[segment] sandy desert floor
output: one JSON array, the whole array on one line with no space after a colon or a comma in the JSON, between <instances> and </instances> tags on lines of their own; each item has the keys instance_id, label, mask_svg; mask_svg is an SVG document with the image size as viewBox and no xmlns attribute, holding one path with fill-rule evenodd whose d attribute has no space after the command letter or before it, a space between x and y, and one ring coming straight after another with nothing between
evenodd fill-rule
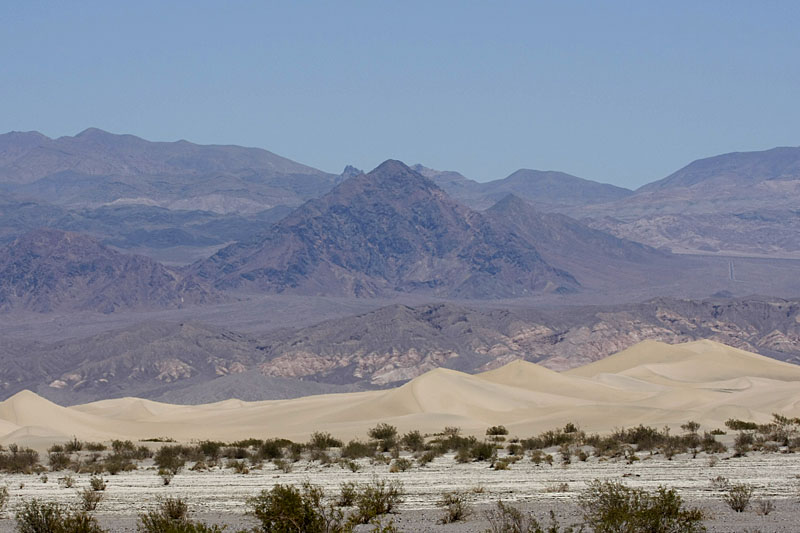
<instances>
[{"instance_id":1,"label":"sandy desert floor","mask_svg":"<svg viewBox=\"0 0 800 533\"><path fill-rule=\"evenodd\" d=\"M488 525L482 513L496 501L512 502L544 520L552 508L563 524L577 522L581 516L575 501L588 482L596 479L621 481L630 486L653 489L661 485L677 489L688 504L701 507L708 512L707 527L714 532L800 532L800 458L795 454L773 454L753 453L743 458L729 458L723 454L716 463L703 453L694 459L688 454L668 460L662 456L643 457L641 461L630 465L623 461L592 458L567 465L535 465L526 458L504 471L491 470L486 463L457 464L451 455L438 458L426 466L399 473L389 473L388 466L371 464L361 459L362 468L356 473L336 465L322 466L318 463L298 462L288 474L269 464L248 474L235 474L230 468L201 472L183 471L177 475L169 486L164 486L154 468L145 465L136 471L106 477L108 487L96 513L102 524L112 531L136 531L136 514L154 506L159 497L179 496L188 502L194 517L216 523L229 524L229 530L257 525L246 513L245 499L277 484L301 484L306 481L324 487L330 497L336 496L341 483L349 481L365 483L377 476L383 479L399 479L403 484L406 495L399 514L392 518L401 531L484 531ZM75 483L72 488L65 488L58 478L67 474L49 473L46 484L36 475L7 475L0 478L0 483L8 486L11 498L0 523L0 532L14 531L13 512L23 501L34 497L76 506L78 500L77 491L88 485L89 475L74 475ZM744 513L735 513L722 501L723 491L712 486L711 480L720 476L733 483L749 483L756 489L752 501L771 500L776 509L766 516L759 515L754 506ZM454 490L467 491L475 513L468 521L449 525L436 524L443 512L435 506L442 493Z\"/></svg>"}]
</instances>

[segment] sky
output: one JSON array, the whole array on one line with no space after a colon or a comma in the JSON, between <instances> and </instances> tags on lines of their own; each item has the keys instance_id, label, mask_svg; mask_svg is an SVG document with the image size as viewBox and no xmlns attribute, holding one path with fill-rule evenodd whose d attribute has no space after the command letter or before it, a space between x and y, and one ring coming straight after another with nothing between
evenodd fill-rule
<instances>
[{"instance_id":1,"label":"sky","mask_svg":"<svg viewBox=\"0 0 800 533\"><path fill-rule=\"evenodd\" d=\"M153 140L256 146L335 174L349 164L368 170L389 158L458 172L480 181L502 178L519 168L554 170L632 188L663 177L694 160L722 153L800 145L800 2L754 1L457 2L433 1L298 2L294 1L48 2L2 2L0 17L0 132L37 130L51 137L75 134L90 126Z\"/></svg>"}]
</instances>

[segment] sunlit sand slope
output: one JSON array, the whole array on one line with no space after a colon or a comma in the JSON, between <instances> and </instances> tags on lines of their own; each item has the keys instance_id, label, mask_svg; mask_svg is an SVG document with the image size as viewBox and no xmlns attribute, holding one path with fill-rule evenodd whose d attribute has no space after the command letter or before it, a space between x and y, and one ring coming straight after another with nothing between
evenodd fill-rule
<instances>
[{"instance_id":1,"label":"sunlit sand slope","mask_svg":"<svg viewBox=\"0 0 800 533\"><path fill-rule=\"evenodd\" d=\"M446 426L459 426L467 433L482 434L488 425L504 424L513 433L521 436L573 422L590 431L604 431L640 424L674 427L692 418L708 429L722 426L725 420L732 417L765 422L775 413L800 417L800 367L709 341L672 345L648 341L589 365L560 373L521 360L482 374L470 375L447 369L433 370L396 389L358 393L323 395L288 400L255 402L232 400L197 406L170 405L134 398L108 400L66 408L56 405L26 390L0 403L0 441L39 445L72 437L96 440L170 437L180 440L205 439L231 440L252 437L284 437L303 440L315 431L328 431L342 438L363 437L377 422L389 422L403 431L414 429L432 433Z\"/></svg>"}]
</instances>

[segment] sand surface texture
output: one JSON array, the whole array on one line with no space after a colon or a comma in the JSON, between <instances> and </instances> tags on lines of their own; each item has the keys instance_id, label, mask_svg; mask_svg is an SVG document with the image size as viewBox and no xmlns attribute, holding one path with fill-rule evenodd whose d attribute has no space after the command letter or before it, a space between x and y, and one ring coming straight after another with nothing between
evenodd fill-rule
<instances>
[{"instance_id":1,"label":"sand surface texture","mask_svg":"<svg viewBox=\"0 0 800 533\"><path fill-rule=\"evenodd\" d=\"M677 345L647 341L593 364L560 373L521 360L494 370L475 375L444 369L433 370L396 389L347 394L321 395L289 400L245 402L234 399L211 404L187 406L165 404L134 398L115 399L62 408L26 390L0 403L0 443L15 442L40 449L73 436L89 440L171 438L183 441L206 439L229 441L251 437L282 437L303 441L314 431L327 431L340 438L364 437L368 429L380 421L396 425L400 431L436 432L446 426L459 426L464 433L482 435L488 425L504 424L513 435L528 436L572 421L588 432L605 431L640 424L677 427L691 418L707 428L721 427L729 417L768 423L773 412L792 417L800 416L800 367L710 341L700 341Z\"/></svg>"}]
</instances>

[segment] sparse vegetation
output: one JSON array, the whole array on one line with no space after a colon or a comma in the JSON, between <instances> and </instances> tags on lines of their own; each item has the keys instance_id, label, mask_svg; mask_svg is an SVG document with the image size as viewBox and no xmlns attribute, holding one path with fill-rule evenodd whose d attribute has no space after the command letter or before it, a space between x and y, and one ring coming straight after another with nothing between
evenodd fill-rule
<instances>
[{"instance_id":1,"label":"sparse vegetation","mask_svg":"<svg viewBox=\"0 0 800 533\"><path fill-rule=\"evenodd\" d=\"M750 504L754 489L752 485L743 483L730 485L724 498L725 503L735 512L742 512L746 511Z\"/></svg>"},{"instance_id":2,"label":"sparse vegetation","mask_svg":"<svg viewBox=\"0 0 800 533\"><path fill-rule=\"evenodd\" d=\"M438 506L444 509L444 513L442 517L439 521L441 524L445 524L457 522L465 520L472 514L472 510L468 502L468 493L457 491L450 491L444 493L441 498L437 503Z\"/></svg>"},{"instance_id":3,"label":"sparse vegetation","mask_svg":"<svg viewBox=\"0 0 800 533\"><path fill-rule=\"evenodd\" d=\"M630 488L618 482L603 482L598 480L589 484L585 492L581 495L580 504L583 514L584 524L595 533L637 533L646 531L652 533L692 533L706 531L702 524L703 514L699 509L686 509L681 498L675 490L661 487L654 492L648 492L642 489Z\"/></svg>"},{"instance_id":4,"label":"sparse vegetation","mask_svg":"<svg viewBox=\"0 0 800 533\"><path fill-rule=\"evenodd\" d=\"M95 518L85 512L74 512L58 504L42 502L37 499L33 499L23 503L21 507L16 513L17 531L21 533L104 533L104 530L100 527Z\"/></svg>"}]
</instances>

